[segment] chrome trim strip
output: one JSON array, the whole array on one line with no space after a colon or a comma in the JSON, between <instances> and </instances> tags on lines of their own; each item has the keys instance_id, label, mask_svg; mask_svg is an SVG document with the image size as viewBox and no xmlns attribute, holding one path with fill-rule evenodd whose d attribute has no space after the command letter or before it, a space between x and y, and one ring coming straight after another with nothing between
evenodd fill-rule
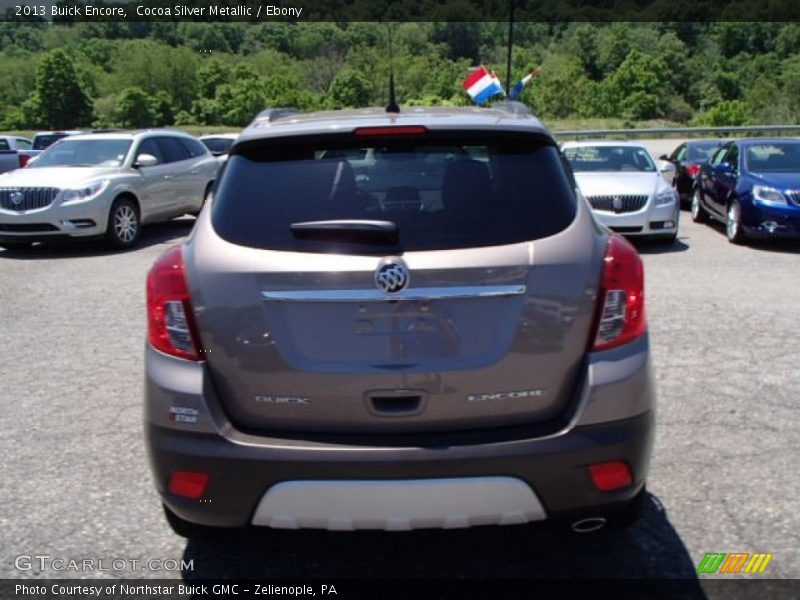
<instances>
[{"instance_id":1,"label":"chrome trim strip","mask_svg":"<svg viewBox=\"0 0 800 600\"><path fill-rule=\"evenodd\" d=\"M394 294L388 294L376 289L311 290L268 290L262 291L262 296L269 300L299 302L353 302L414 301L498 297L513 296L525 294L527 289L525 285L492 285L485 286L423 287L403 290Z\"/></svg>"}]
</instances>

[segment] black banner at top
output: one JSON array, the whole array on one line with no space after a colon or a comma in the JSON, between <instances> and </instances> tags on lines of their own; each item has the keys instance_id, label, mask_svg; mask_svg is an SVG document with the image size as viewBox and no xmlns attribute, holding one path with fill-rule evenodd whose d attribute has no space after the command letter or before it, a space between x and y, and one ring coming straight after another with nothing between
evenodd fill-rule
<instances>
[{"instance_id":1,"label":"black banner at top","mask_svg":"<svg viewBox=\"0 0 800 600\"><path fill-rule=\"evenodd\" d=\"M489 0L144 0L125 2L98 0L73 1L69 0L0 0L0 13L5 20L63 22L124 21L268 22L373 21L391 22L418 21L479 22L508 20L513 7L514 20L552 23L584 21L589 22L709 22L718 21L779 22L800 21L800 3L796 0Z\"/></svg>"}]
</instances>

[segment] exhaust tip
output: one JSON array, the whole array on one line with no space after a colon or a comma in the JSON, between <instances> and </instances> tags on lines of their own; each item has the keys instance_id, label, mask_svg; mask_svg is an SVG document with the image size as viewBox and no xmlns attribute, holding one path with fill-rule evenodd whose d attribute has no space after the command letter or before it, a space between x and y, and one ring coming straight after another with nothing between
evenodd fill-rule
<instances>
[{"instance_id":1,"label":"exhaust tip","mask_svg":"<svg viewBox=\"0 0 800 600\"><path fill-rule=\"evenodd\" d=\"M607 522L606 518L600 517L589 517L573 522L571 526L572 531L578 533L589 533L600 530L605 526Z\"/></svg>"}]
</instances>

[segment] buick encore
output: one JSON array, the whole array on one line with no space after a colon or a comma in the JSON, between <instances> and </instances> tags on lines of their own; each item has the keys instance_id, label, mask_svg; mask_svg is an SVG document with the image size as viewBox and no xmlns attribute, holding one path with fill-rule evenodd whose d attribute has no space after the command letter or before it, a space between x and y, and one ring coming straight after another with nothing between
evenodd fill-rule
<instances>
[{"instance_id":1,"label":"buick encore","mask_svg":"<svg viewBox=\"0 0 800 600\"><path fill-rule=\"evenodd\" d=\"M596 222L553 138L537 119L513 103L489 109L410 109L398 114L372 109L259 118L236 140L210 200L186 243L159 257L147 278L146 434L154 480L173 528L185 536L238 527L401 530L520 524L541 521L570 524L576 532L632 522L641 506L653 436L655 398L645 314L643 264L632 245Z\"/></svg>"}]
</instances>

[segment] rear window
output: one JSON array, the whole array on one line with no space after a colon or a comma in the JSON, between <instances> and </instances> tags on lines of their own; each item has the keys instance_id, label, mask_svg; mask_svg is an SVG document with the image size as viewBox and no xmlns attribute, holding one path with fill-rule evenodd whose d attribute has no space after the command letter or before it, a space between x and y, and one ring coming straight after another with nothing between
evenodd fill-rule
<instances>
[{"instance_id":1,"label":"rear window","mask_svg":"<svg viewBox=\"0 0 800 600\"><path fill-rule=\"evenodd\" d=\"M215 155L227 154L234 141L235 140L228 138L205 138L200 141L208 148L208 150Z\"/></svg>"},{"instance_id":2,"label":"rear window","mask_svg":"<svg viewBox=\"0 0 800 600\"><path fill-rule=\"evenodd\" d=\"M37 150L44 150L57 141L64 138L64 137L68 137L68 134L46 134L44 135L38 135L34 137L32 149Z\"/></svg>"},{"instance_id":3,"label":"rear window","mask_svg":"<svg viewBox=\"0 0 800 600\"><path fill-rule=\"evenodd\" d=\"M514 243L546 237L565 229L575 217L576 201L556 147L549 140L528 134L446 134L430 132L425 136L359 139L349 135L261 141L240 145L229 160L215 195L211 219L218 234L232 243L258 248L309 252L382 253L476 247ZM397 230L396 240L362 239L358 236L329 239L309 239L292 232L292 224L336 220L367 220L393 224Z\"/></svg>"}]
</instances>

